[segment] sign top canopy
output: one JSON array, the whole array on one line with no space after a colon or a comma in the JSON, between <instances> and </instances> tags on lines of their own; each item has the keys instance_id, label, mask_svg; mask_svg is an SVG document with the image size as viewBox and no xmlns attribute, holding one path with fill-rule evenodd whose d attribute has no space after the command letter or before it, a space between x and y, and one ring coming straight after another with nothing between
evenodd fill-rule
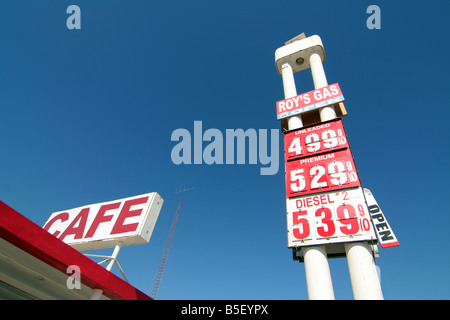
<instances>
[{"instance_id":1,"label":"sign top canopy","mask_svg":"<svg viewBox=\"0 0 450 320\"><path fill-rule=\"evenodd\" d=\"M281 76L281 66L286 63L289 63L293 69L293 72L296 72L310 68L309 58L313 52L318 53L321 57L323 64L326 58L324 49L321 38L317 35L314 35L307 38L300 40L295 41L277 49L275 52L275 59L277 71ZM302 64L297 63L298 59L304 59Z\"/></svg>"}]
</instances>

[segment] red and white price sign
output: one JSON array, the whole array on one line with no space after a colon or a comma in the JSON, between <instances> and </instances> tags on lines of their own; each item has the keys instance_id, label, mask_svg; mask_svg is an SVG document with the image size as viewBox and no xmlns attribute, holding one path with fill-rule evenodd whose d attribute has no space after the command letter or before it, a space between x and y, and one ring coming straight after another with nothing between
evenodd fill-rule
<instances>
[{"instance_id":1,"label":"red and white price sign","mask_svg":"<svg viewBox=\"0 0 450 320\"><path fill-rule=\"evenodd\" d=\"M287 216L288 238L288 247L294 247L333 243L337 243L368 240L376 241L376 237L367 207L363 193L362 188L354 188L343 191L335 191L323 193L319 195L311 195L287 199Z\"/></svg>"},{"instance_id":2,"label":"red and white price sign","mask_svg":"<svg viewBox=\"0 0 450 320\"><path fill-rule=\"evenodd\" d=\"M301 157L309 156L322 153L349 147L346 135L343 127L342 120L338 119L327 123L324 123L307 128L294 131L285 134L284 136L285 156L286 160L290 160Z\"/></svg>"},{"instance_id":3,"label":"red and white price sign","mask_svg":"<svg viewBox=\"0 0 450 320\"><path fill-rule=\"evenodd\" d=\"M349 149L345 149L338 151L324 154L306 158L290 161L286 163L286 193L288 198L315 193L323 192L340 189L361 186L352 155Z\"/></svg>"}]
</instances>

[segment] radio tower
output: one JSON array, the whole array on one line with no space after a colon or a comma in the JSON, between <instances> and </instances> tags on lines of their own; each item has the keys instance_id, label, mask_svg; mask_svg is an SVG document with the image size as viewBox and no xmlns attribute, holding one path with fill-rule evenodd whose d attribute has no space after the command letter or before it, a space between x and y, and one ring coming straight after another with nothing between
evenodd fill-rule
<instances>
[{"instance_id":1,"label":"radio tower","mask_svg":"<svg viewBox=\"0 0 450 320\"><path fill-rule=\"evenodd\" d=\"M163 275L166 264L167 259L169 252L175 228L179 214L182 201L180 201L178 205L178 208L174 219L170 230L169 235L164 248L160 261L159 266L155 275L151 291L151 297L155 300L158 294L159 290L159 289Z\"/></svg>"},{"instance_id":2,"label":"radio tower","mask_svg":"<svg viewBox=\"0 0 450 320\"><path fill-rule=\"evenodd\" d=\"M177 211L172 224L162 255L160 261L159 266L155 275L150 295L154 299L156 300L163 275L166 264L167 259L169 252L175 229L180 210L182 204L181 200L178 205ZM185 189L175 192L177 193L187 191L194 188Z\"/></svg>"}]
</instances>

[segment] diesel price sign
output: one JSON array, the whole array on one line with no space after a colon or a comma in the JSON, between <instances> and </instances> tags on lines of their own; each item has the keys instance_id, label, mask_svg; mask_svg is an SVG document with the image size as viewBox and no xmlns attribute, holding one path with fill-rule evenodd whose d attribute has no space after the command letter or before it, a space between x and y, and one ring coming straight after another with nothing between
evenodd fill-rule
<instances>
[{"instance_id":1,"label":"diesel price sign","mask_svg":"<svg viewBox=\"0 0 450 320\"><path fill-rule=\"evenodd\" d=\"M311 195L289 199L287 201L287 205L288 247L293 247L307 245L313 245L329 243L335 243L367 240L376 241L376 237L374 231L363 193L362 188L353 188L342 190L323 193L316 195Z\"/></svg>"}]
</instances>

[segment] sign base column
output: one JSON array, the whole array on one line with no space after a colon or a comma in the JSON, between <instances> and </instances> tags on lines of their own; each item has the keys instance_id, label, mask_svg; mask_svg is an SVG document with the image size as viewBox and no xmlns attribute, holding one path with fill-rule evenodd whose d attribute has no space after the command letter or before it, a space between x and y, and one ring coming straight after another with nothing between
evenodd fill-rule
<instances>
[{"instance_id":1,"label":"sign base column","mask_svg":"<svg viewBox=\"0 0 450 320\"><path fill-rule=\"evenodd\" d=\"M327 257L326 246L322 245L317 246L303 247L306 279L309 300L333 300L335 299L330 270Z\"/></svg>"},{"instance_id":2,"label":"sign base column","mask_svg":"<svg viewBox=\"0 0 450 320\"><path fill-rule=\"evenodd\" d=\"M367 242L350 242L345 244L345 248L351 280L354 298L356 300L384 300L379 277L376 268L375 261L370 248Z\"/></svg>"}]
</instances>

